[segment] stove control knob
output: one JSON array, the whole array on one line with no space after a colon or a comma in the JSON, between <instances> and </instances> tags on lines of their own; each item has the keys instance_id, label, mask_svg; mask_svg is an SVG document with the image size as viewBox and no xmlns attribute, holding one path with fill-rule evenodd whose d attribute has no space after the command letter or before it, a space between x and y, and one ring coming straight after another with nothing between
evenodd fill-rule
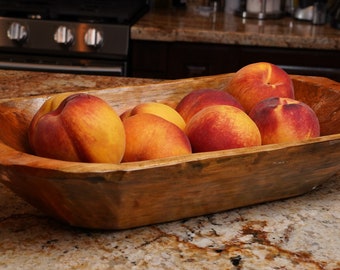
<instances>
[{"instance_id":1,"label":"stove control knob","mask_svg":"<svg viewBox=\"0 0 340 270\"><path fill-rule=\"evenodd\" d=\"M15 22L13 22L9 27L7 31L7 37L11 40L19 42L22 42L26 40L28 36L28 34L27 30L25 26L19 23Z\"/></svg>"},{"instance_id":2,"label":"stove control knob","mask_svg":"<svg viewBox=\"0 0 340 270\"><path fill-rule=\"evenodd\" d=\"M56 43L64 45L71 45L74 39L74 36L71 30L65 26L59 26L54 34L54 39Z\"/></svg>"},{"instance_id":3,"label":"stove control knob","mask_svg":"<svg viewBox=\"0 0 340 270\"><path fill-rule=\"evenodd\" d=\"M94 28L89 28L85 34L84 39L86 45L90 47L94 47L97 48L101 46L102 46L103 42L103 36L101 32L98 29Z\"/></svg>"}]
</instances>

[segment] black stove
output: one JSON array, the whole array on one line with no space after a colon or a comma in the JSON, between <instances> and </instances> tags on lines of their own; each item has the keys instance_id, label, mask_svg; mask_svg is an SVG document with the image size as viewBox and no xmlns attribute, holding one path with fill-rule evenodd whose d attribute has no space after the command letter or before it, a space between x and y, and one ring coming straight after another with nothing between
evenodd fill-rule
<instances>
[{"instance_id":1,"label":"black stove","mask_svg":"<svg viewBox=\"0 0 340 270\"><path fill-rule=\"evenodd\" d=\"M4 1L0 0L0 16L11 17L32 18L37 18L64 21L79 21L86 20L110 23L125 24L130 24L145 12L148 5L148 1L132 0L115 0L107 1L100 0L68 1L62 0L64 1L43 1L39 0L35 1L20 0Z\"/></svg>"},{"instance_id":2,"label":"black stove","mask_svg":"<svg viewBox=\"0 0 340 270\"><path fill-rule=\"evenodd\" d=\"M130 34L130 27L147 11L149 6L148 1L136 0L116 0L106 1L102 0L66 1L51 1L37 0L33 1L15 0L4 1L0 0L0 68L9 68L30 70L61 71L67 72L97 74L127 75L128 71L127 63L128 61Z\"/></svg>"}]
</instances>

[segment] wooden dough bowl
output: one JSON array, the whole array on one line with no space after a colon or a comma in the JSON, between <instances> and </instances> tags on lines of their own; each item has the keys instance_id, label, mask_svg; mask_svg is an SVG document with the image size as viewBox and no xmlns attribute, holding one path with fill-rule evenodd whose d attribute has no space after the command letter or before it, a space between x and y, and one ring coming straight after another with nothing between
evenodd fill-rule
<instances>
[{"instance_id":1,"label":"wooden dough bowl","mask_svg":"<svg viewBox=\"0 0 340 270\"><path fill-rule=\"evenodd\" d=\"M139 162L123 163L118 165L108 164L68 162L38 157L30 154L27 141L27 130L31 119L36 111L49 96L41 96L0 100L0 180L13 191L34 206L51 216L73 226L101 229L123 229L164 222L213 213L250 205L301 195L312 190L340 172L340 84L327 78L299 76L292 76L295 88L296 98L310 105L318 115L321 127L322 137L296 143L274 144L264 146L194 154L186 156ZM220 74L222 75L167 81L149 85L122 87L86 92L99 96L107 101L120 113L136 104L147 101L159 101L178 102L185 94L194 89L207 88L221 89L228 82L233 74Z\"/></svg>"}]
</instances>

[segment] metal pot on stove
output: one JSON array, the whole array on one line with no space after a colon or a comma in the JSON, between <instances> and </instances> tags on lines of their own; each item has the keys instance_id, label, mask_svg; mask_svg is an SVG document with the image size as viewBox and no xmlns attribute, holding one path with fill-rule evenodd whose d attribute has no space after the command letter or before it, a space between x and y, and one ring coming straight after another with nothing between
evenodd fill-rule
<instances>
[{"instance_id":1,"label":"metal pot on stove","mask_svg":"<svg viewBox=\"0 0 340 270\"><path fill-rule=\"evenodd\" d=\"M240 2L240 6L238 10L236 11L236 15L238 15L244 18L270 19L272 19L281 18L284 14L283 10L284 8L284 1L278 0L245 0Z\"/></svg>"},{"instance_id":2,"label":"metal pot on stove","mask_svg":"<svg viewBox=\"0 0 340 270\"><path fill-rule=\"evenodd\" d=\"M335 28L340 29L340 1L336 0L305 0L301 1L298 1L297 6L292 8L294 9L293 17L298 20L309 21L313 24L317 25L324 24L328 22ZM290 1L293 2L295 1Z\"/></svg>"}]
</instances>

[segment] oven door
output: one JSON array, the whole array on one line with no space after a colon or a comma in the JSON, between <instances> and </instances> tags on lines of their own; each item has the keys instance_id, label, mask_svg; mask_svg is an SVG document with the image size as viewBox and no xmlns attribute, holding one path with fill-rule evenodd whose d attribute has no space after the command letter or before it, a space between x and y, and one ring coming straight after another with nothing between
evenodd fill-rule
<instances>
[{"instance_id":1,"label":"oven door","mask_svg":"<svg viewBox=\"0 0 340 270\"><path fill-rule=\"evenodd\" d=\"M127 76L127 61L123 60L90 59L63 57L64 58L56 57L47 57L27 55L9 54L0 54L0 69L24 70L29 71L55 72L62 73L68 73L81 74L96 75L119 76Z\"/></svg>"}]
</instances>

